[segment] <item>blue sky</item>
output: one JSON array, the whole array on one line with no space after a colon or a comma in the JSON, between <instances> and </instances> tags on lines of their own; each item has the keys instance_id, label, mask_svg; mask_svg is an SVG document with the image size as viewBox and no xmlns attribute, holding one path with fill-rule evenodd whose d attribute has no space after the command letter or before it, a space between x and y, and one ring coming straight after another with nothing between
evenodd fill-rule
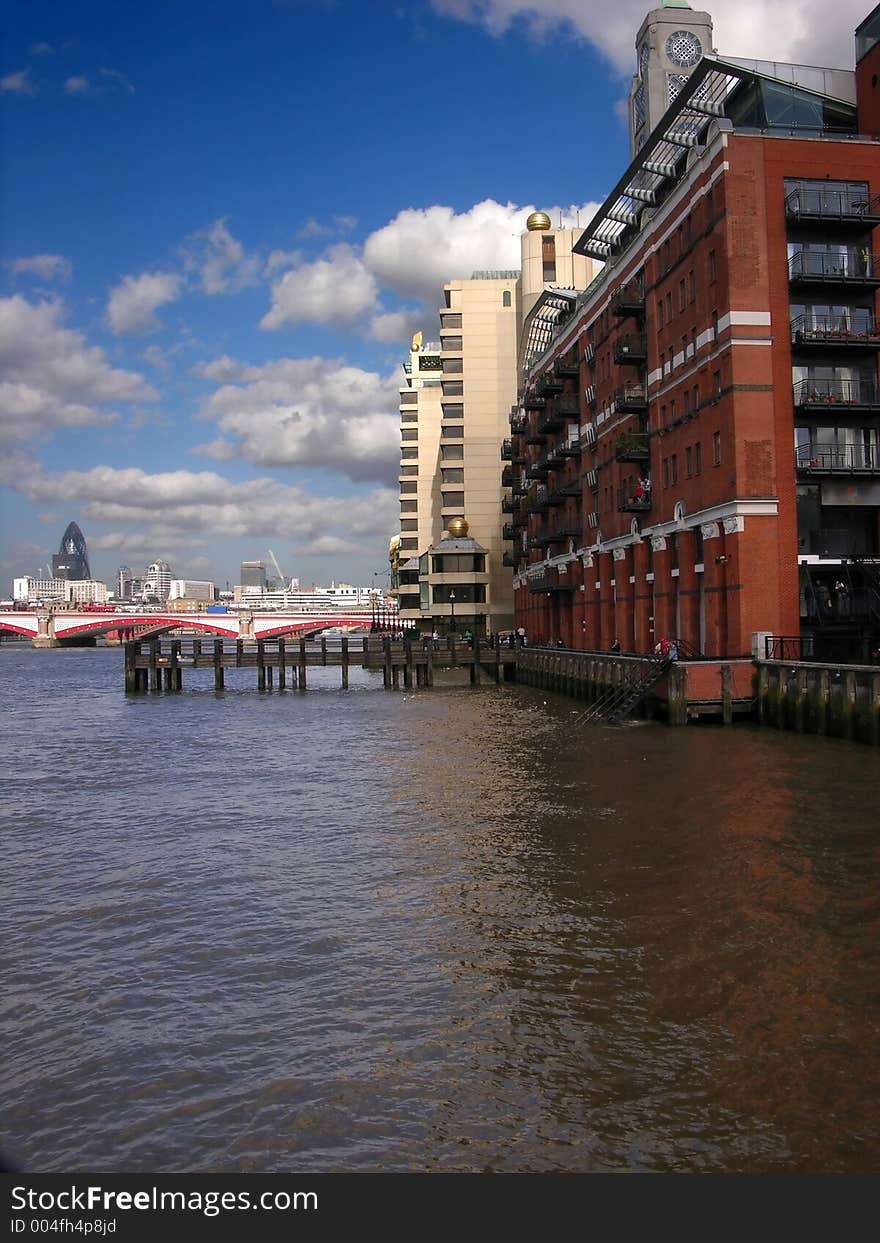
<instances>
[{"instance_id":1,"label":"blue sky","mask_svg":"<svg viewBox=\"0 0 880 1243\"><path fill-rule=\"evenodd\" d=\"M622 112L635 32L648 6L635 0L604 6L582 0L154 0L148 6L124 0L7 0L6 32L0 55L2 268L0 272L0 594L10 595L12 576L45 566L69 520L77 520L87 537L94 573L112 583L122 562L137 572L159 556L179 575L236 582L240 560L276 553L284 571L307 581L369 582L387 567L387 542L397 527L397 389L411 331L435 335L443 281L479 268L517 266L519 232L534 206L572 222L605 196L628 162ZM840 39L821 38L819 0L722 0L710 7L724 52L851 65L851 30L871 6L842 0Z\"/></svg>"}]
</instances>

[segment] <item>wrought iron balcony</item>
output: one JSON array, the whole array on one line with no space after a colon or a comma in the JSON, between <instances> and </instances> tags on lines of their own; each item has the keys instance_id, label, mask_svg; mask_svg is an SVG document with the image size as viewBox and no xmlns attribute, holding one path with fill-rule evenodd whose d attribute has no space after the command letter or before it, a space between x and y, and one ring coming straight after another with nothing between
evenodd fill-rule
<instances>
[{"instance_id":1,"label":"wrought iron balcony","mask_svg":"<svg viewBox=\"0 0 880 1243\"><path fill-rule=\"evenodd\" d=\"M549 499L548 501L549 494L546 486L539 485L534 491L527 496L526 503L527 512L536 513L544 510L548 507Z\"/></svg>"},{"instance_id":2,"label":"wrought iron balcony","mask_svg":"<svg viewBox=\"0 0 880 1243\"><path fill-rule=\"evenodd\" d=\"M616 410L620 412L636 412L646 410L648 403L646 387L642 384L628 384L614 393L614 405Z\"/></svg>"},{"instance_id":3,"label":"wrought iron balcony","mask_svg":"<svg viewBox=\"0 0 880 1243\"><path fill-rule=\"evenodd\" d=\"M880 349L880 332L871 311L866 308L851 308L839 314L829 315L803 315L791 320L791 343L799 347Z\"/></svg>"},{"instance_id":4,"label":"wrought iron balcony","mask_svg":"<svg viewBox=\"0 0 880 1243\"><path fill-rule=\"evenodd\" d=\"M561 414L556 410L556 402L538 418L537 425L538 431L546 433L553 432L560 430L564 424L564 420Z\"/></svg>"},{"instance_id":5,"label":"wrought iron balcony","mask_svg":"<svg viewBox=\"0 0 880 1243\"><path fill-rule=\"evenodd\" d=\"M556 469L562 465L565 459L560 446L553 446L548 451L546 458L547 466L552 469Z\"/></svg>"},{"instance_id":6,"label":"wrought iron balcony","mask_svg":"<svg viewBox=\"0 0 880 1243\"><path fill-rule=\"evenodd\" d=\"M575 353L571 352L556 359L554 363L554 370L558 377L579 377L579 364Z\"/></svg>"},{"instance_id":7,"label":"wrought iron balcony","mask_svg":"<svg viewBox=\"0 0 880 1243\"><path fill-rule=\"evenodd\" d=\"M541 433L536 430L527 434L525 438L525 443L530 446L543 445L546 440L546 433Z\"/></svg>"},{"instance_id":8,"label":"wrought iron balcony","mask_svg":"<svg viewBox=\"0 0 880 1243\"><path fill-rule=\"evenodd\" d=\"M500 455L503 461L512 461L513 457L513 448L512 441L508 438L502 439L501 451Z\"/></svg>"},{"instance_id":9,"label":"wrought iron balcony","mask_svg":"<svg viewBox=\"0 0 880 1243\"><path fill-rule=\"evenodd\" d=\"M580 404L577 395L572 393L564 393L559 397L555 403L555 409L564 419L578 419L580 415Z\"/></svg>"},{"instance_id":10,"label":"wrought iron balcony","mask_svg":"<svg viewBox=\"0 0 880 1243\"><path fill-rule=\"evenodd\" d=\"M642 285L638 280L631 280L617 287L613 292L610 299L610 309L613 314L622 317L644 313L645 307L645 297Z\"/></svg>"},{"instance_id":11,"label":"wrought iron balcony","mask_svg":"<svg viewBox=\"0 0 880 1243\"><path fill-rule=\"evenodd\" d=\"M528 536L527 545L530 550L542 550L547 548L554 540L553 533L544 531Z\"/></svg>"},{"instance_id":12,"label":"wrought iron balcony","mask_svg":"<svg viewBox=\"0 0 880 1243\"><path fill-rule=\"evenodd\" d=\"M539 577L529 577L528 582L529 593L536 594L541 593L572 592L576 590L574 583L566 581L560 581L548 575L543 575Z\"/></svg>"},{"instance_id":13,"label":"wrought iron balcony","mask_svg":"<svg viewBox=\"0 0 880 1243\"><path fill-rule=\"evenodd\" d=\"M523 413L517 412L510 415L509 421L512 435L520 435L526 432L528 427L528 419Z\"/></svg>"},{"instance_id":14,"label":"wrought iron balcony","mask_svg":"<svg viewBox=\"0 0 880 1243\"><path fill-rule=\"evenodd\" d=\"M650 461L649 437L647 433L628 433L618 437L614 443L614 456L616 461L638 463Z\"/></svg>"},{"instance_id":15,"label":"wrought iron balcony","mask_svg":"<svg viewBox=\"0 0 880 1243\"><path fill-rule=\"evenodd\" d=\"M621 512L648 512L651 508L651 487L645 488L643 484L635 487L619 489L617 509Z\"/></svg>"},{"instance_id":16,"label":"wrought iron balcony","mask_svg":"<svg viewBox=\"0 0 880 1243\"><path fill-rule=\"evenodd\" d=\"M582 498L582 486L580 478L577 478L565 483L561 490L566 497L574 497L578 499Z\"/></svg>"},{"instance_id":17,"label":"wrought iron balcony","mask_svg":"<svg viewBox=\"0 0 880 1243\"><path fill-rule=\"evenodd\" d=\"M566 497L565 494L561 489L557 488L549 491L548 504L553 507L565 504Z\"/></svg>"},{"instance_id":18,"label":"wrought iron balcony","mask_svg":"<svg viewBox=\"0 0 880 1243\"><path fill-rule=\"evenodd\" d=\"M880 195L870 199L867 193L861 193L846 187L798 187L788 194L784 203L787 220L803 222L832 221L839 224L849 224L862 229L874 227L880 223Z\"/></svg>"},{"instance_id":19,"label":"wrought iron balcony","mask_svg":"<svg viewBox=\"0 0 880 1243\"><path fill-rule=\"evenodd\" d=\"M519 508L517 500L510 495L506 495L502 497L501 504L501 509L503 513L516 513Z\"/></svg>"},{"instance_id":20,"label":"wrought iron balcony","mask_svg":"<svg viewBox=\"0 0 880 1243\"><path fill-rule=\"evenodd\" d=\"M527 479L531 480L546 479L549 471L549 467L546 456L543 456L529 466L528 466L525 473Z\"/></svg>"},{"instance_id":21,"label":"wrought iron balcony","mask_svg":"<svg viewBox=\"0 0 880 1243\"><path fill-rule=\"evenodd\" d=\"M808 445L799 445L796 449L796 465L799 472L812 475L821 474L880 474L880 452L872 445L849 445L839 448L833 448L812 442Z\"/></svg>"},{"instance_id":22,"label":"wrought iron balcony","mask_svg":"<svg viewBox=\"0 0 880 1243\"><path fill-rule=\"evenodd\" d=\"M508 465L503 468L501 474L501 483L502 487L512 487L514 480L514 470L512 466Z\"/></svg>"},{"instance_id":23,"label":"wrought iron balcony","mask_svg":"<svg viewBox=\"0 0 880 1243\"><path fill-rule=\"evenodd\" d=\"M523 400L523 406L527 409L534 409L539 410L544 408L546 404L546 398L533 391L525 396Z\"/></svg>"},{"instance_id":24,"label":"wrought iron balcony","mask_svg":"<svg viewBox=\"0 0 880 1243\"><path fill-rule=\"evenodd\" d=\"M509 541L516 539L517 529L514 523L509 522L502 525L502 540Z\"/></svg>"},{"instance_id":25,"label":"wrought iron balcony","mask_svg":"<svg viewBox=\"0 0 880 1243\"><path fill-rule=\"evenodd\" d=\"M561 392L564 386L563 378L554 371L545 372L538 384L543 386L543 390L546 395L550 396Z\"/></svg>"},{"instance_id":26,"label":"wrought iron balcony","mask_svg":"<svg viewBox=\"0 0 880 1243\"><path fill-rule=\"evenodd\" d=\"M794 408L802 411L819 412L842 407L848 410L869 412L880 411L880 393L876 379L807 379L797 382L793 387Z\"/></svg>"},{"instance_id":27,"label":"wrought iron balcony","mask_svg":"<svg viewBox=\"0 0 880 1243\"><path fill-rule=\"evenodd\" d=\"M516 569L519 565L523 558L522 550L505 551L502 556L502 565L508 568Z\"/></svg>"},{"instance_id":28,"label":"wrought iron balcony","mask_svg":"<svg viewBox=\"0 0 880 1243\"><path fill-rule=\"evenodd\" d=\"M578 439L570 440L563 443L559 448L559 452L566 457L579 458L581 453L580 439L578 435Z\"/></svg>"},{"instance_id":29,"label":"wrought iron balcony","mask_svg":"<svg viewBox=\"0 0 880 1243\"><path fill-rule=\"evenodd\" d=\"M580 524L568 523L564 523L557 527L554 534L556 542L563 541L569 539L578 539L582 534L582 528Z\"/></svg>"},{"instance_id":30,"label":"wrought iron balcony","mask_svg":"<svg viewBox=\"0 0 880 1243\"><path fill-rule=\"evenodd\" d=\"M614 361L621 364L641 364L647 361L647 341L645 337L639 334L626 334L616 340L613 349Z\"/></svg>"},{"instance_id":31,"label":"wrought iron balcony","mask_svg":"<svg viewBox=\"0 0 880 1243\"><path fill-rule=\"evenodd\" d=\"M789 280L791 284L808 284L862 286L873 287L880 285L880 276L876 275L878 268L876 261L865 248L849 248L835 252L798 250L789 258Z\"/></svg>"}]
</instances>

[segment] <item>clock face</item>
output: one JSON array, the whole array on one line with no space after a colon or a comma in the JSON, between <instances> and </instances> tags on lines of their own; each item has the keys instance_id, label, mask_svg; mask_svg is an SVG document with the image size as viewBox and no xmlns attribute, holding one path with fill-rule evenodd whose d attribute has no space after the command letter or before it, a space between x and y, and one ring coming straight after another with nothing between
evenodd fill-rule
<instances>
[{"instance_id":1,"label":"clock face","mask_svg":"<svg viewBox=\"0 0 880 1243\"><path fill-rule=\"evenodd\" d=\"M668 59L677 66L688 67L695 65L702 55L702 48L698 37L690 31L679 30L672 33L666 41L665 49Z\"/></svg>"}]
</instances>

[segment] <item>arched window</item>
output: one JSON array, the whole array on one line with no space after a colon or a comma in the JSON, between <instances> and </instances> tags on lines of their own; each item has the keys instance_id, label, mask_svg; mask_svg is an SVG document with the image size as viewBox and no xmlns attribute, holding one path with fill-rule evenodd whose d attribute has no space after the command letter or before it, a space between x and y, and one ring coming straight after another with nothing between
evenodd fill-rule
<instances>
[{"instance_id":1,"label":"arched window","mask_svg":"<svg viewBox=\"0 0 880 1243\"><path fill-rule=\"evenodd\" d=\"M511 307L511 292L508 290L504 290L502 296L502 303L503 307Z\"/></svg>"}]
</instances>

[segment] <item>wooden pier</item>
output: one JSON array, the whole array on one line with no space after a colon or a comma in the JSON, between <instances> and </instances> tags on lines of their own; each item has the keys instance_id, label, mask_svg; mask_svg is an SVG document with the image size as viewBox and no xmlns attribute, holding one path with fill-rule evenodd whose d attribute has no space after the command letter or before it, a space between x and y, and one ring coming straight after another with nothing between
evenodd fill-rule
<instances>
[{"instance_id":1,"label":"wooden pier","mask_svg":"<svg viewBox=\"0 0 880 1243\"><path fill-rule=\"evenodd\" d=\"M342 689L348 689L351 666L382 672L385 688L433 687L435 669L467 668L471 685L479 684L485 679L498 683L515 679L516 650L475 638L470 645L453 635L438 641L416 636L393 640L387 636L372 636L353 642L343 635L338 645L327 641L271 639L255 642L194 639L189 640L156 638L125 643L125 693L173 693L182 691L184 670L213 669L215 691L225 689L225 670L235 668L255 669L257 690L307 689L309 668L339 666Z\"/></svg>"}]
</instances>

